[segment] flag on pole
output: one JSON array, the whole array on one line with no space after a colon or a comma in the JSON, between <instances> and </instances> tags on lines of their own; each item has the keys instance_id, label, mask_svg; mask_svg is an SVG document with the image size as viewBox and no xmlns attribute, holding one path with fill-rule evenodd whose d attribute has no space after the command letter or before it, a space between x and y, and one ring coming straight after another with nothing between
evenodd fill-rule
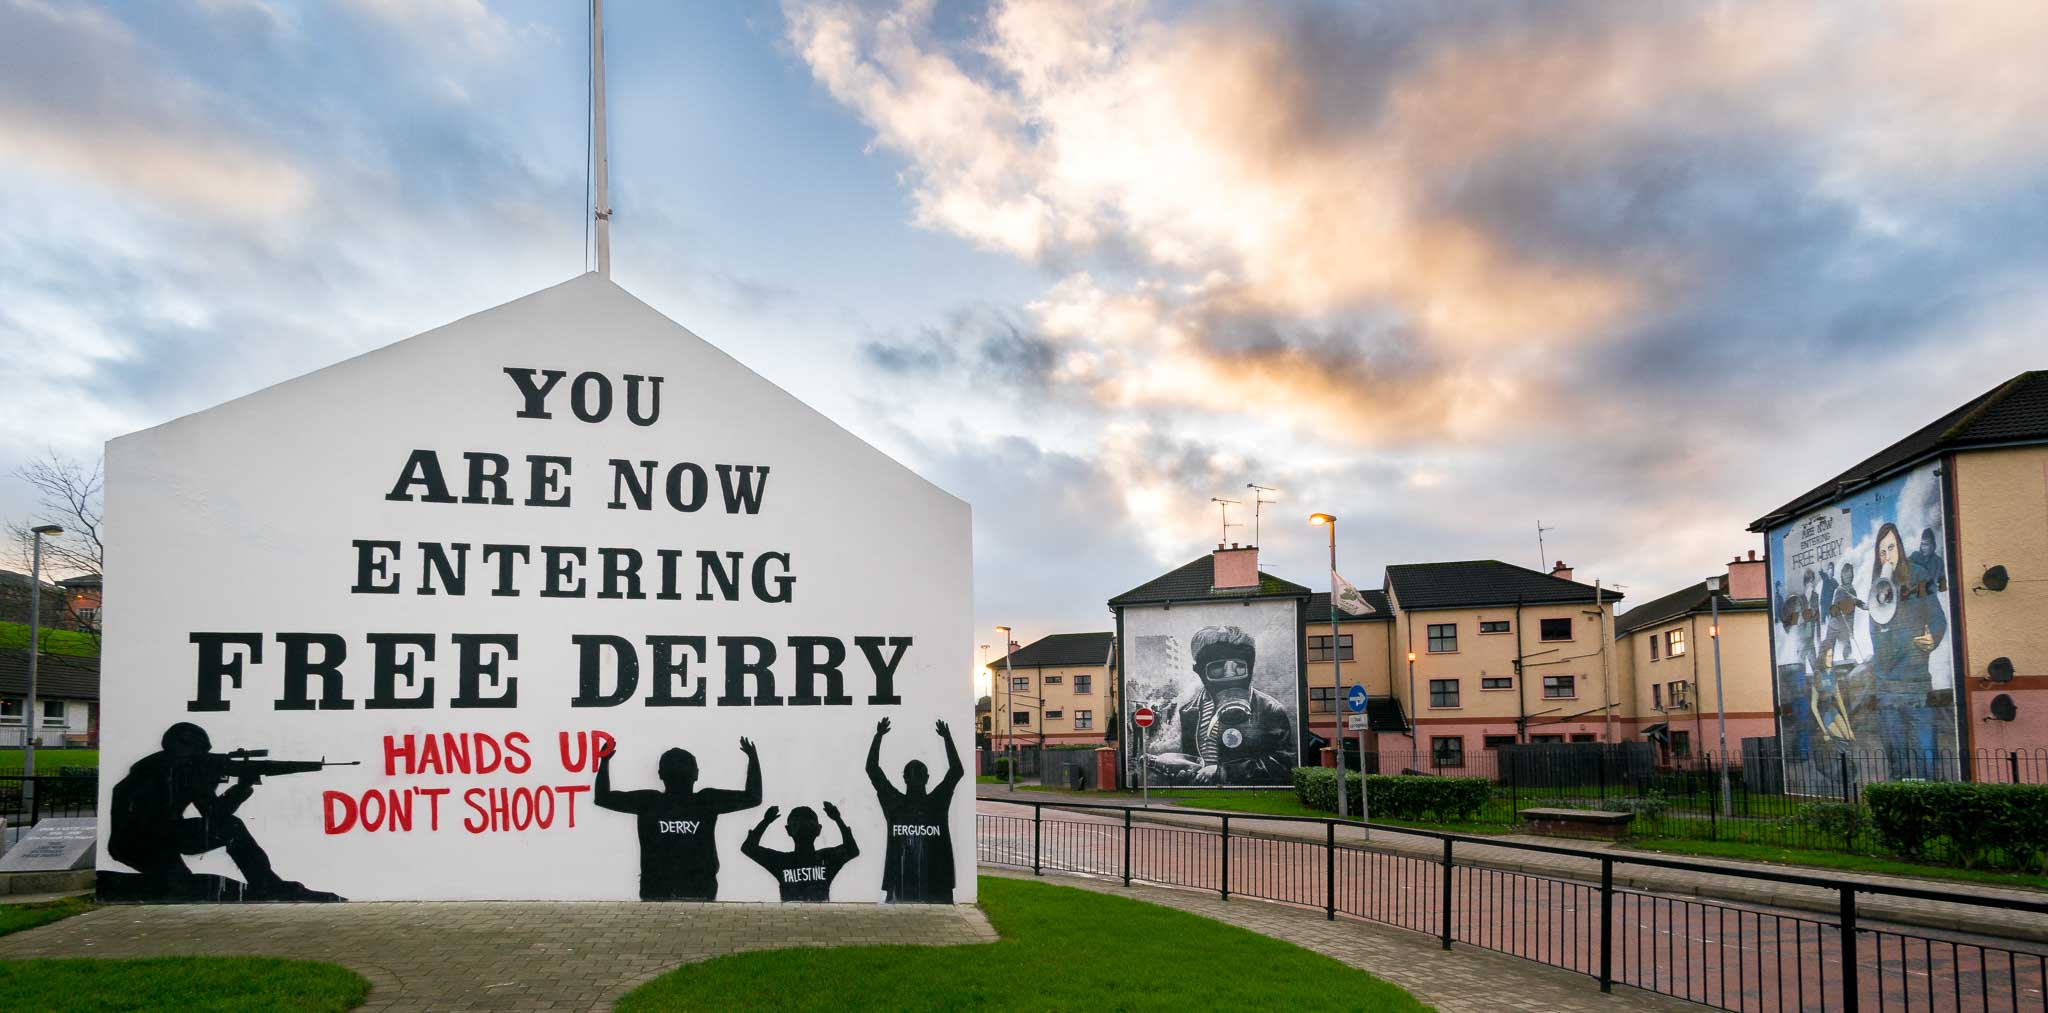
<instances>
[{"instance_id":1,"label":"flag on pole","mask_svg":"<svg viewBox=\"0 0 2048 1013\"><path fill-rule=\"evenodd\" d=\"M1365 615L1374 613L1375 609L1366 601L1362 593L1332 569L1332 600L1335 607L1350 615Z\"/></svg>"}]
</instances>

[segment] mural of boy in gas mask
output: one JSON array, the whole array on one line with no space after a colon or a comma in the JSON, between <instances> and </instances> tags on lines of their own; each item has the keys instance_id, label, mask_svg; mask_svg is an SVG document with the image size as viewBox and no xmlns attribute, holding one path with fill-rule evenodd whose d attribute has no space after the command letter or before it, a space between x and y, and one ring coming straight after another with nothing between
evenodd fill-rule
<instances>
[{"instance_id":1,"label":"mural of boy in gas mask","mask_svg":"<svg viewBox=\"0 0 2048 1013\"><path fill-rule=\"evenodd\" d=\"M953 848L949 832L949 813L952 794L965 771L945 720L935 721L935 731L943 741L949 765L947 773L935 788L927 792L928 768L919 760L908 761L903 771L904 789L898 792L890 783L880 764L881 742L892 726L888 718L879 720L866 763L866 771L876 791L886 822L887 841L885 851L883 889L890 903L951 903L955 880Z\"/></svg>"},{"instance_id":2,"label":"mural of boy in gas mask","mask_svg":"<svg viewBox=\"0 0 2048 1013\"><path fill-rule=\"evenodd\" d=\"M1926 777L1938 745L1935 717L1930 708L1932 689L1928 659L1947 633L1946 617L1934 590L1935 582L1916 572L1913 562L1907 557L1896 525L1885 523L1877 533L1868 610L1872 670L1880 730L1886 748L1888 769L1893 777Z\"/></svg>"},{"instance_id":3,"label":"mural of boy in gas mask","mask_svg":"<svg viewBox=\"0 0 2048 1013\"><path fill-rule=\"evenodd\" d=\"M821 851L815 846L822 829L817 813L806 805L791 809L785 830L796 847L787 853L767 848L761 844L763 834L779 815L779 807L770 807L748 835L741 852L776 878L783 902L825 902L829 900L831 882L843 866L859 855L859 848L835 804L828 801L822 804L826 814L838 828L841 844Z\"/></svg>"},{"instance_id":4,"label":"mural of boy in gas mask","mask_svg":"<svg viewBox=\"0 0 2048 1013\"><path fill-rule=\"evenodd\" d=\"M697 789L698 765L693 753L680 748L669 749L661 755L657 771L664 787L660 790L614 791L611 786L610 765L617 746L608 746L599 761L592 801L600 808L636 815L641 854L640 895L643 900L685 900L708 901L716 899L719 863L714 832L718 815L759 806L763 793L759 759L752 740L742 737L739 745L749 761L745 789Z\"/></svg>"},{"instance_id":5,"label":"mural of boy in gas mask","mask_svg":"<svg viewBox=\"0 0 2048 1013\"><path fill-rule=\"evenodd\" d=\"M1292 716L1277 700L1251 686L1257 650L1254 640L1236 626L1206 626L1196 632L1189 645L1200 684L1176 702L1180 742L1178 752L1163 752L1150 758L1153 775L1170 785L1269 785L1289 783L1297 744Z\"/></svg>"}]
</instances>

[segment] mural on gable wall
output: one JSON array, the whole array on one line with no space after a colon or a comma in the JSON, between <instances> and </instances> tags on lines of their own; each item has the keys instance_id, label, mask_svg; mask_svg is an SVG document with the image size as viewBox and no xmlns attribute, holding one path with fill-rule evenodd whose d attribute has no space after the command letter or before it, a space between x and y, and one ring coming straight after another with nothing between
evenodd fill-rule
<instances>
[{"instance_id":1,"label":"mural on gable wall","mask_svg":"<svg viewBox=\"0 0 2048 1013\"><path fill-rule=\"evenodd\" d=\"M1295 599L1126 609L1124 613L1126 718L1140 706L1150 706L1159 717L1144 739L1144 751L1128 753L1130 783L1138 784L1141 760L1149 766L1149 782L1155 786L1283 786L1292 784L1292 769L1301 762L1301 675L1298 646L1301 628ZM1142 740L1134 727L1124 730L1134 746Z\"/></svg>"},{"instance_id":2,"label":"mural on gable wall","mask_svg":"<svg viewBox=\"0 0 2048 1013\"><path fill-rule=\"evenodd\" d=\"M1942 479L1937 465L1930 463L1782 524L1768 532L1777 721L1789 788L1824 793L1835 791L1845 768L1858 781L1909 778L1945 779L1959 776L1950 590Z\"/></svg>"}]
</instances>

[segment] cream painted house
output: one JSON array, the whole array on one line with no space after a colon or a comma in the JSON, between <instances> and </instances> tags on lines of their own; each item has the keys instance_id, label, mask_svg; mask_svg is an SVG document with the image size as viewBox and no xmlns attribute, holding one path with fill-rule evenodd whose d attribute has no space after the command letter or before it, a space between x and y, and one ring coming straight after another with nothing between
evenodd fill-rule
<instances>
[{"instance_id":1,"label":"cream painted house","mask_svg":"<svg viewBox=\"0 0 2048 1013\"><path fill-rule=\"evenodd\" d=\"M1114 633L1051 634L987 664L991 677L992 745L996 750L1043 745L1074 745L1105 742L1116 712Z\"/></svg>"},{"instance_id":2,"label":"cream painted house","mask_svg":"<svg viewBox=\"0 0 2048 1013\"><path fill-rule=\"evenodd\" d=\"M1711 592L1704 580L1626 611L1615 620L1616 651L1624 681L1634 693L1626 737L1653 741L1666 762L1708 754L1721 757L1720 720L1724 714L1716 688L1714 657L1716 595L1719 603L1720 691L1726 695L1727 755L1739 764L1742 739L1771 736L1775 727L1770 655L1766 562L1751 552L1748 559L1737 558L1728 564L1724 590Z\"/></svg>"}]
</instances>

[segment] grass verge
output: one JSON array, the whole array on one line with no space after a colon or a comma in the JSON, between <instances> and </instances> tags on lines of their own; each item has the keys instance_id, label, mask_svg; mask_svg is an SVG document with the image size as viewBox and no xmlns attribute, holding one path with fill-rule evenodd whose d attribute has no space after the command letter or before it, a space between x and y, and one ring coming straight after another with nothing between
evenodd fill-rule
<instances>
[{"instance_id":1,"label":"grass verge","mask_svg":"<svg viewBox=\"0 0 2048 1013\"><path fill-rule=\"evenodd\" d=\"M1331 1008L1334 995L1345 1009L1389 1011L1427 1010L1403 989L1318 953L1223 923L1139 901L1042 883L983 876L979 881L981 905L1002 938L998 943L966 946L877 946L791 949L723 957L675 970L627 994L616 1007L623 1013L679 1009L820 1010L1050 1010L1095 1009L1142 1010ZM1115 941L1113 946L1089 945L1075 934L1084 925L1088 939Z\"/></svg>"},{"instance_id":2,"label":"grass verge","mask_svg":"<svg viewBox=\"0 0 2048 1013\"><path fill-rule=\"evenodd\" d=\"M62 767L72 766L97 768L99 764L99 749L65 749L39 748L36 752L38 775L56 775ZM0 773L20 774L23 767L23 751L18 748L0 749Z\"/></svg>"},{"instance_id":3,"label":"grass verge","mask_svg":"<svg viewBox=\"0 0 2048 1013\"><path fill-rule=\"evenodd\" d=\"M0 961L0 1009L51 1011L55 1013L98 1013L102 1011L197 1009L216 1011L344 1011L362 1003L369 985L359 974L337 965L308 961L244 957L167 957L129 960L93 959L48 959Z\"/></svg>"},{"instance_id":4,"label":"grass verge","mask_svg":"<svg viewBox=\"0 0 2048 1013\"><path fill-rule=\"evenodd\" d=\"M64 919L93 909L95 905L88 899L81 897L67 897L52 901L30 904L0 904L0 937Z\"/></svg>"},{"instance_id":5,"label":"grass verge","mask_svg":"<svg viewBox=\"0 0 2048 1013\"><path fill-rule=\"evenodd\" d=\"M1835 851L1793 848L1733 841L1716 841L1682 838L1636 838L1626 843L1630 848L1663 853L1723 858L1816 868L1978 883L2048 891L2048 876L2007 871L1972 869L1912 862L1891 858Z\"/></svg>"},{"instance_id":6,"label":"grass verge","mask_svg":"<svg viewBox=\"0 0 2048 1013\"><path fill-rule=\"evenodd\" d=\"M99 654L99 638L93 634L77 631L43 627L40 640L44 653L96 658ZM26 649L29 642L27 623L0 622L0 648Z\"/></svg>"}]
</instances>

